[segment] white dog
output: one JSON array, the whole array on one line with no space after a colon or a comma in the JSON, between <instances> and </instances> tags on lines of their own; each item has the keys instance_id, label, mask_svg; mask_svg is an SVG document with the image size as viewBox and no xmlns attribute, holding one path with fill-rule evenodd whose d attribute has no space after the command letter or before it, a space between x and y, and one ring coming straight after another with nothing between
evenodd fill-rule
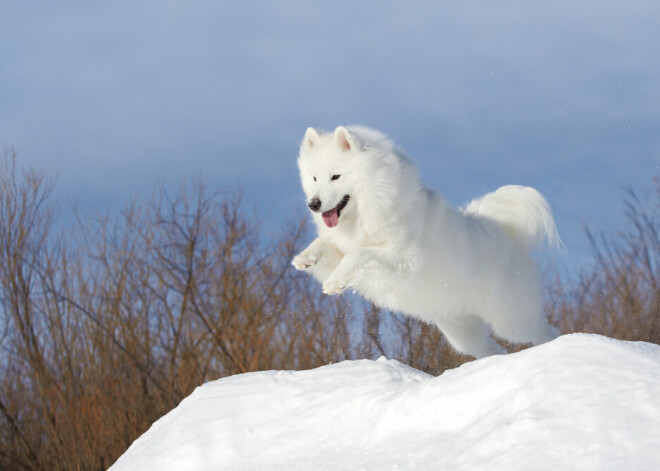
<instances>
[{"instance_id":1,"label":"white dog","mask_svg":"<svg viewBox=\"0 0 660 471\"><path fill-rule=\"evenodd\" d=\"M529 187L505 186L470 203L465 210L448 206L443 197L423 187L416 166L382 134L366 127L340 127L333 133L322 134L309 127L301 145L298 162L303 188L318 231L318 237L291 262L298 270L308 270L323 283L323 293L336 294L350 287L377 305L435 323L458 351L478 357L502 353L502 349L490 336L491 329L497 336L510 342L539 344L557 336L556 330L548 324L542 312L541 277L529 253L530 247L546 238L552 244L560 244L549 205L540 193Z\"/></svg>"}]
</instances>

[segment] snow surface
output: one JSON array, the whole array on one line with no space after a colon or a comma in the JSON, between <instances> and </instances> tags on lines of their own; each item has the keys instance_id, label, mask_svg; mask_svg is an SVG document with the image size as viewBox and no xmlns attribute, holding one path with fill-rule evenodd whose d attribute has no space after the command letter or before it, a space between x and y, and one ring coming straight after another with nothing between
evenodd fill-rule
<instances>
[{"instance_id":1,"label":"snow surface","mask_svg":"<svg viewBox=\"0 0 660 471\"><path fill-rule=\"evenodd\" d=\"M388 359L347 361L307 371L270 371L242 374L207 383L197 389L135 441L110 470L398 470L402 469L443 470L660 470L660 346L641 342L623 342L596 335L572 334L518 353L482 358L434 377Z\"/></svg>"}]
</instances>

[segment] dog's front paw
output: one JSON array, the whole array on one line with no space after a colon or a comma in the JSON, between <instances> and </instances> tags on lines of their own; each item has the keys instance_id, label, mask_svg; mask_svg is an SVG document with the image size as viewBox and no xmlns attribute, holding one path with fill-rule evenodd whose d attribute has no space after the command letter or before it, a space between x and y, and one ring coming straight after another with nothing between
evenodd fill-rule
<instances>
[{"instance_id":1,"label":"dog's front paw","mask_svg":"<svg viewBox=\"0 0 660 471\"><path fill-rule=\"evenodd\" d=\"M344 281L331 277L323 283L323 287L322 290L324 294L331 295L338 294L342 292L346 289L347 285Z\"/></svg>"},{"instance_id":2,"label":"dog's front paw","mask_svg":"<svg viewBox=\"0 0 660 471\"><path fill-rule=\"evenodd\" d=\"M306 270L314 266L318 262L318 258L312 254L302 252L302 253L294 257L292 261L292 265L298 270Z\"/></svg>"}]
</instances>

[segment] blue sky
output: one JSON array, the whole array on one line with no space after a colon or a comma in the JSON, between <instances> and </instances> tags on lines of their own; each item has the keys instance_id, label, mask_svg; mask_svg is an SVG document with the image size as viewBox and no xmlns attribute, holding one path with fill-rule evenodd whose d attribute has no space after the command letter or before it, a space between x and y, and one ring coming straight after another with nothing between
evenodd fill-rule
<instances>
[{"instance_id":1,"label":"blue sky","mask_svg":"<svg viewBox=\"0 0 660 471\"><path fill-rule=\"evenodd\" d=\"M59 173L57 199L64 204L75 199L83 210L117 209L137 191L148 195L155 184L175 185L185 176L204 175L213 185L241 185L248 200L273 226L305 212L295 164L298 145L308 125L330 130L341 124L364 124L385 132L420 165L425 183L458 205L510 182L535 186L549 198L568 252L562 257L569 266L577 266L589 257L583 225L609 230L622 224L621 186L631 185L642 192L651 190L653 177L660 175L660 3L656 1L557 1L549 2L504 1L500 2L237 1L4 2L0 16L0 143L17 148L20 162Z\"/></svg>"}]
</instances>

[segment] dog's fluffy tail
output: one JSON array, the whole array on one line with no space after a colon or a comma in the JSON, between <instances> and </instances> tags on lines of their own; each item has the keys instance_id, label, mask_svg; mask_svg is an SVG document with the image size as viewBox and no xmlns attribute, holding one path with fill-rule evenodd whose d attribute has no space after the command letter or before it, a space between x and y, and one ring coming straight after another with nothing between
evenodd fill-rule
<instances>
[{"instance_id":1,"label":"dog's fluffy tail","mask_svg":"<svg viewBox=\"0 0 660 471\"><path fill-rule=\"evenodd\" d=\"M545 238L553 249L563 247L555 226L551 208L543 195L533 188L514 185L508 185L500 188L493 192L472 201L464 210L464 214L488 218L496 222L501 226L517 240L527 248L531 248L541 243Z\"/></svg>"}]
</instances>

